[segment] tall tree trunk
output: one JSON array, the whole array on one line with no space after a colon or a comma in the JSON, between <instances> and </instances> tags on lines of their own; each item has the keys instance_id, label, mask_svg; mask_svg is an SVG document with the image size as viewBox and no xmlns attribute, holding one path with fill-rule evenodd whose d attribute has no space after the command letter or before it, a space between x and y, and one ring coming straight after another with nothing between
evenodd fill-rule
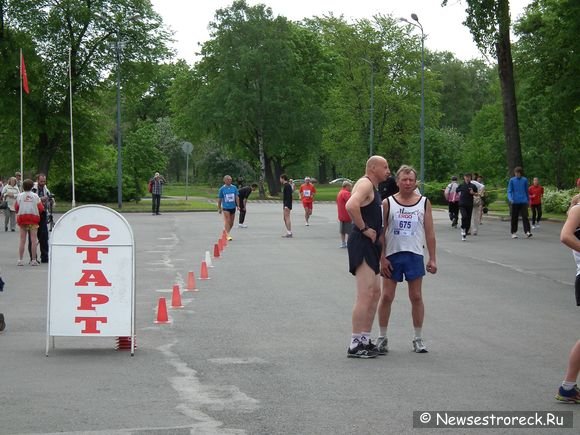
<instances>
[{"instance_id":1,"label":"tall tree trunk","mask_svg":"<svg viewBox=\"0 0 580 435\"><path fill-rule=\"evenodd\" d=\"M326 183L327 181L327 160L324 155L319 156L318 178L318 182L321 183Z\"/></svg>"},{"instance_id":2,"label":"tall tree trunk","mask_svg":"<svg viewBox=\"0 0 580 435\"><path fill-rule=\"evenodd\" d=\"M496 46L498 65L498 70L501 88L503 108L504 130L504 135L506 143L507 159L509 174L513 174L513 171L516 166L523 166L523 162L521 149L515 89L512 55L511 54L510 29L509 0L499 0L499 38Z\"/></svg>"},{"instance_id":3,"label":"tall tree trunk","mask_svg":"<svg viewBox=\"0 0 580 435\"><path fill-rule=\"evenodd\" d=\"M265 193L264 182L266 178L266 158L264 149L263 136L262 130L256 132L257 137L259 157L260 166L259 187L259 199L265 199Z\"/></svg>"},{"instance_id":4,"label":"tall tree trunk","mask_svg":"<svg viewBox=\"0 0 580 435\"><path fill-rule=\"evenodd\" d=\"M48 133L43 132L40 133L38 138L37 161L37 173L41 173L45 174L48 180L48 175L51 163L54 156L58 147L59 140L56 138L49 138Z\"/></svg>"}]
</instances>

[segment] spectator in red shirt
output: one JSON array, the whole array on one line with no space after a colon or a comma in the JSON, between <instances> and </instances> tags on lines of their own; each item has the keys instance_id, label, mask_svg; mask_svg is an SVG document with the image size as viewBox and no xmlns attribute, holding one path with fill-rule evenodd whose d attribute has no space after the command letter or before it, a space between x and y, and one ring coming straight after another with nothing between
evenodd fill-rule
<instances>
[{"instance_id":1,"label":"spectator in red shirt","mask_svg":"<svg viewBox=\"0 0 580 435\"><path fill-rule=\"evenodd\" d=\"M27 179L22 183L24 191L17 196L15 207L17 218L17 222L20 228L20 237L18 266L23 266L23 261L24 247L27 235L29 234L31 242L31 266L38 266L39 264L36 259L37 241L37 232L40 221L40 215L44 210L43 204L37 194L31 191L34 184L33 180Z\"/></svg>"},{"instance_id":2,"label":"spectator in red shirt","mask_svg":"<svg viewBox=\"0 0 580 435\"><path fill-rule=\"evenodd\" d=\"M532 212L532 229L538 228L540 226L540 222L542 215L542 197L544 193L544 189L539 183L539 179L534 176L533 183L528 190L529 195L531 208Z\"/></svg>"},{"instance_id":3,"label":"spectator in red shirt","mask_svg":"<svg viewBox=\"0 0 580 435\"><path fill-rule=\"evenodd\" d=\"M309 219L312 214L314 196L316 192L316 189L312 183L310 177L305 177L304 182L300 187L299 191L301 200L305 211L305 225L309 227Z\"/></svg>"},{"instance_id":4,"label":"spectator in red shirt","mask_svg":"<svg viewBox=\"0 0 580 435\"><path fill-rule=\"evenodd\" d=\"M348 236L351 232L352 228L352 222L351 218L346 209L346 203L351 196L352 184L348 181L344 181L342 184L342 188L339 192L336 200L338 213L339 227L339 231L341 239L341 243L340 248L347 248L347 242Z\"/></svg>"}]
</instances>

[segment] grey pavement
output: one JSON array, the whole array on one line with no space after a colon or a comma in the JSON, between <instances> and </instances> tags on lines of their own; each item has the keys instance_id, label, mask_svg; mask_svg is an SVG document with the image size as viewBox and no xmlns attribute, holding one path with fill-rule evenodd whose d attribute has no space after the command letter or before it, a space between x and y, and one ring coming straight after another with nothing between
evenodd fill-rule
<instances>
[{"instance_id":1,"label":"grey pavement","mask_svg":"<svg viewBox=\"0 0 580 435\"><path fill-rule=\"evenodd\" d=\"M297 203L293 212L294 239L284 239L281 204L248 203L247 228L232 231L233 239L210 271L210 280L199 281L200 263L221 234L222 222L218 213L164 213L160 216L125 214L135 233L137 252L136 356L114 350L114 338L56 337L56 348L45 358L47 265L16 267L17 233L0 233L0 265L7 288L0 295L0 311L6 314L7 328L0 336L0 434L277 434L514 433L514 429L413 429L413 410L494 411L573 411L576 429L552 430L557 434L578 433L580 407L557 404L553 397L563 376L570 348L578 338L578 311L573 298L574 265L571 252L559 242L560 223L545 222L532 239L509 239L509 223L486 217L478 235L461 242L459 231L451 229L445 211L435 211L439 273L425 277L423 288L426 310L424 332L429 354L411 353L412 326L406 288L401 284L393 307L389 335L390 353L372 360L347 359L355 281L347 271L347 251L340 249L334 204L315 204L311 225L305 228L302 207ZM173 284L186 282L188 271L195 271L200 292L182 294L185 309L170 311L171 325L154 325L157 298L168 297ZM551 433L543 428L516 433Z\"/></svg>"}]
</instances>

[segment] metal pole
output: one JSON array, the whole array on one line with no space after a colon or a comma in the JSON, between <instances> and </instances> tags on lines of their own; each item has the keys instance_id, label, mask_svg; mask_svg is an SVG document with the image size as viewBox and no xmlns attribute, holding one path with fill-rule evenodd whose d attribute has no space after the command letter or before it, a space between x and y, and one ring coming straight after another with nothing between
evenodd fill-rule
<instances>
[{"instance_id":1,"label":"metal pole","mask_svg":"<svg viewBox=\"0 0 580 435\"><path fill-rule=\"evenodd\" d=\"M72 196L72 201L71 205L73 209L76 207L75 187L74 154L74 145L73 122L73 104L72 100L73 96L72 87L72 46L69 50L69 92L70 114L70 135L71 157L71 174Z\"/></svg>"},{"instance_id":2,"label":"metal pole","mask_svg":"<svg viewBox=\"0 0 580 435\"><path fill-rule=\"evenodd\" d=\"M186 181L185 192L186 202L188 199L188 161L189 153L186 153Z\"/></svg>"},{"instance_id":3,"label":"metal pole","mask_svg":"<svg viewBox=\"0 0 580 435\"><path fill-rule=\"evenodd\" d=\"M374 127L374 64L370 61L368 59L362 58L364 62L368 63L371 68L371 78L370 87L371 85L370 94L370 116L369 137L369 157L373 155Z\"/></svg>"},{"instance_id":4,"label":"metal pole","mask_svg":"<svg viewBox=\"0 0 580 435\"><path fill-rule=\"evenodd\" d=\"M370 151L369 156L370 158L373 154L374 128L374 64L371 64L371 94L370 123Z\"/></svg>"},{"instance_id":5,"label":"metal pole","mask_svg":"<svg viewBox=\"0 0 580 435\"><path fill-rule=\"evenodd\" d=\"M422 33L421 42L421 108L420 131L421 150L420 153L420 167L421 193L424 193L425 174L424 165L424 134L425 112L424 79L424 35L422 25L420 28Z\"/></svg>"},{"instance_id":6,"label":"metal pole","mask_svg":"<svg viewBox=\"0 0 580 435\"><path fill-rule=\"evenodd\" d=\"M117 32L116 48L117 64L117 149L118 153L117 158L117 164L118 204L118 208L121 209L122 207L122 148L121 125L120 81L120 57L119 36Z\"/></svg>"}]
</instances>

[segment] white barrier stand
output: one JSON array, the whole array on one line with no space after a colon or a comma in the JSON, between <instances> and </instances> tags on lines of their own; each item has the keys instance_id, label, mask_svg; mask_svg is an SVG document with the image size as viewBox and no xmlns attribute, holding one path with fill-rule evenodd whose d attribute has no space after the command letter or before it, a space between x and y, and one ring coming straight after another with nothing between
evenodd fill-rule
<instances>
[{"instance_id":1,"label":"white barrier stand","mask_svg":"<svg viewBox=\"0 0 580 435\"><path fill-rule=\"evenodd\" d=\"M135 247L133 233L129 224L123 216L110 208L98 205L86 205L72 209L60 218L51 232L48 295L46 353L48 357L50 338L58 336L95 337L131 337L131 357L135 353Z\"/></svg>"}]
</instances>

